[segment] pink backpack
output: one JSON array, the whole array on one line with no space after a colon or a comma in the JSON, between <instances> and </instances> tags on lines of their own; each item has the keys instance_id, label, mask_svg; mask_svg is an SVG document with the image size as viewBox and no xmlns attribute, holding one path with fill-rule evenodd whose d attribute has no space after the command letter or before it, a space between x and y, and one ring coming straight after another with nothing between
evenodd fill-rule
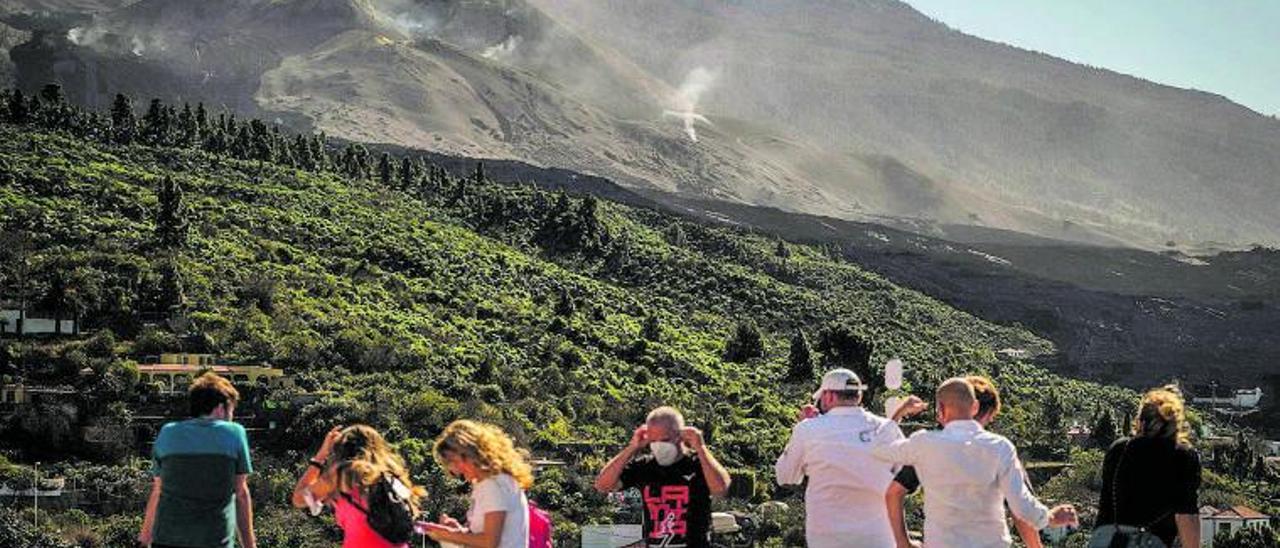
<instances>
[{"instance_id":1,"label":"pink backpack","mask_svg":"<svg viewBox=\"0 0 1280 548\"><path fill-rule=\"evenodd\" d=\"M553 529L552 522L550 515L530 501L528 505L529 541L529 548L552 548Z\"/></svg>"}]
</instances>

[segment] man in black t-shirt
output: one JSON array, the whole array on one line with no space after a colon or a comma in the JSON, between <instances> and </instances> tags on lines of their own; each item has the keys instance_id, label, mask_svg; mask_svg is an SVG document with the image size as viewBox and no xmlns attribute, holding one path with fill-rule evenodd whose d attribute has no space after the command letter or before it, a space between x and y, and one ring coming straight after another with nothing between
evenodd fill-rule
<instances>
[{"instance_id":1,"label":"man in black t-shirt","mask_svg":"<svg viewBox=\"0 0 1280 548\"><path fill-rule=\"evenodd\" d=\"M644 505L643 526L644 544L651 548L704 548L709 546L711 515L711 496L721 497L727 493L730 480L729 474L718 462L705 445L702 434L698 429L685 426L682 415L674 408L661 407L650 412L644 425L636 428L628 445L605 465L594 484L598 491L606 493L625 488L635 488L640 491ZM646 446L650 452L637 455Z\"/></svg>"}]
</instances>

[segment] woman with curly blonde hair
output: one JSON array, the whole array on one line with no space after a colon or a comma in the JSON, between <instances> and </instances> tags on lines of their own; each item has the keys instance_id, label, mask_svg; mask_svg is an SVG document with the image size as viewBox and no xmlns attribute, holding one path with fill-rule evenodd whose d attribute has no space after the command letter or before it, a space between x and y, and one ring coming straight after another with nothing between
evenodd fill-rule
<instances>
[{"instance_id":1,"label":"woman with curly blonde hair","mask_svg":"<svg viewBox=\"0 0 1280 548\"><path fill-rule=\"evenodd\" d=\"M1141 400L1132 426L1132 437L1117 440L1108 451L1103 464L1103 482L1097 524L1135 527L1156 536L1166 545L1171 545L1175 537L1179 538L1182 546L1200 546L1198 491L1201 469L1198 453L1191 445L1184 401L1178 386L1170 385L1148 391Z\"/></svg>"},{"instance_id":2,"label":"woman with curly blonde hair","mask_svg":"<svg viewBox=\"0 0 1280 548\"><path fill-rule=\"evenodd\" d=\"M494 548L527 548L529 540L528 502L524 492L533 482L532 469L523 452L517 450L512 439L497 426L466 420L460 420L449 424L435 442L434 451L437 460L453 475L460 476L471 484L471 502L465 526L445 514L437 524L428 524L427 535L438 542L471 547Z\"/></svg>"},{"instance_id":3,"label":"woman with curly blonde hair","mask_svg":"<svg viewBox=\"0 0 1280 548\"><path fill-rule=\"evenodd\" d=\"M325 437L320 448L295 486L291 499L295 507L308 508L316 515L325 505L334 507L335 520L344 532L343 548L409 548L404 541L391 542L371 526L371 521L395 522L400 526L397 534L406 537L412 532L412 520L419 512L419 502L425 494L425 490L412 484L403 460L391 447L377 430L364 424L333 428ZM408 504L408 523L398 523L395 516L375 516L370 513L387 506L369 504L375 494L389 497L396 504Z\"/></svg>"}]
</instances>

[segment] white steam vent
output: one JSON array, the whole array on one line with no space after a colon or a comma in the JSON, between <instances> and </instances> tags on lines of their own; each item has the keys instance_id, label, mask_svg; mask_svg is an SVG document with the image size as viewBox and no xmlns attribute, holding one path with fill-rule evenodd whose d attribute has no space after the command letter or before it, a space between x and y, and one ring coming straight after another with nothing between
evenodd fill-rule
<instances>
[{"instance_id":1,"label":"white steam vent","mask_svg":"<svg viewBox=\"0 0 1280 548\"><path fill-rule=\"evenodd\" d=\"M705 91L711 86L715 79L714 73L705 67L697 67L690 71L681 85L674 99L676 108L664 110L663 117L673 117L683 121L684 128L691 141L697 142L696 121L711 125L710 121L703 115L697 112L698 102Z\"/></svg>"}]
</instances>

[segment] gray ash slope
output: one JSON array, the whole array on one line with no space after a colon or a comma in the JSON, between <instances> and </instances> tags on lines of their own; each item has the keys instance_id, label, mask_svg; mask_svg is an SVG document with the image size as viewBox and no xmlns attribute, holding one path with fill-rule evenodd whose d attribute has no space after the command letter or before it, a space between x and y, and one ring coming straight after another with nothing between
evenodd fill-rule
<instances>
[{"instance_id":1,"label":"gray ash slope","mask_svg":"<svg viewBox=\"0 0 1280 548\"><path fill-rule=\"evenodd\" d=\"M1012 230L1070 241L1157 248L1172 240L1178 245L1280 243L1280 123L1215 95L1165 86L962 35L894 0L691 2L671 0L278 0L140 1L18 0L8 10L54 8L94 14L91 22L69 21L65 28L43 31L18 28L10 36L13 75L26 87L57 79L82 103L101 104L117 91L176 100L198 100L351 139L389 143L461 155L507 159L601 175L633 188L866 221L884 217L913 219L939 226L969 225ZM676 110L707 116L694 124L698 140L690 139Z\"/></svg>"}]
</instances>

